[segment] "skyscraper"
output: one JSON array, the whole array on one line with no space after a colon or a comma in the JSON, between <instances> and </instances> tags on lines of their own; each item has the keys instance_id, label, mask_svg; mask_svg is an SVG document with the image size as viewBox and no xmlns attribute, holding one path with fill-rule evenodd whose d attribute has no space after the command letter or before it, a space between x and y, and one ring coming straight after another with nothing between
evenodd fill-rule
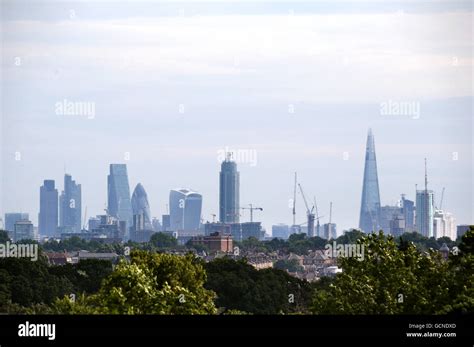
<instances>
[{"instance_id":1,"label":"skyscraper","mask_svg":"<svg viewBox=\"0 0 474 347\"><path fill-rule=\"evenodd\" d=\"M44 184L40 188L40 200L39 223L39 227L38 231L41 236L52 236L56 235L57 231L58 223L58 192L55 186L55 180L44 180Z\"/></svg>"},{"instance_id":2,"label":"skyscraper","mask_svg":"<svg viewBox=\"0 0 474 347\"><path fill-rule=\"evenodd\" d=\"M29 215L28 213L14 212L12 213L5 213L5 230L6 230L12 233L12 237L13 237L14 227L15 223L20 220L29 220Z\"/></svg>"},{"instance_id":3,"label":"skyscraper","mask_svg":"<svg viewBox=\"0 0 474 347\"><path fill-rule=\"evenodd\" d=\"M120 221L126 221L126 229L128 233L128 228L132 226L132 211L130 195L130 191L126 164L110 164L110 173L108 176L108 214L116 218Z\"/></svg>"},{"instance_id":4,"label":"skyscraper","mask_svg":"<svg viewBox=\"0 0 474 347\"><path fill-rule=\"evenodd\" d=\"M144 229L149 230L153 230L152 224L151 217L150 209L148 200L147 195L141 183L138 183L133 192L131 202L132 207L132 211L134 216L139 215L143 216L143 225Z\"/></svg>"},{"instance_id":5,"label":"skyscraper","mask_svg":"<svg viewBox=\"0 0 474 347\"><path fill-rule=\"evenodd\" d=\"M425 188L422 190L416 190L416 231L426 237L431 237L435 236L433 228L434 226L434 193L432 190L428 190L428 184L426 162L425 158Z\"/></svg>"},{"instance_id":6,"label":"skyscraper","mask_svg":"<svg viewBox=\"0 0 474 347\"><path fill-rule=\"evenodd\" d=\"M74 232L78 233L81 232L81 185L76 183L69 174L65 174L64 179L64 189L60 197L60 228L62 232Z\"/></svg>"},{"instance_id":7,"label":"skyscraper","mask_svg":"<svg viewBox=\"0 0 474 347\"><path fill-rule=\"evenodd\" d=\"M197 231L200 225L202 204L202 195L189 189L182 189L174 189L170 191L169 201L170 211L170 227L171 231L178 231L182 230L191 231Z\"/></svg>"},{"instance_id":8,"label":"skyscraper","mask_svg":"<svg viewBox=\"0 0 474 347\"><path fill-rule=\"evenodd\" d=\"M405 195L402 195L402 212L404 217L405 223L405 232L413 232L415 223L414 221L415 211L415 203L412 201L405 198Z\"/></svg>"},{"instance_id":9,"label":"skyscraper","mask_svg":"<svg viewBox=\"0 0 474 347\"><path fill-rule=\"evenodd\" d=\"M359 228L366 233L374 231L377 231L380 225L379 220L380 199L378 179L375 148L374 139L371 129L369 129L367 138L365 162L363 184L361 203Z\"/></svg>"},{"instance_id":10,"label":"skyscraper","mask_svg":"<svg viewBox=\"0 0 474 347\"><path fill-rule=\"evenodd\" d=\"M219 184L219 221L225 223L239 223L240 195L239 196L240 186L240 176L237 170L237 164L232 159L232 153L227 153L226 158L221 165Z\"/></svg>"},{"instance_id":11,"label":"skyscraper","mask_svg":"<svg viewBox=\"0 0 474 347\"><path fill-rule=\"evenodd\" d=\"M14 225L14 234L13 241L16 242L22 240L33 240L35 239L34 230L33 224L28 220L18 220Z\"/></svg>"}]
</instances>

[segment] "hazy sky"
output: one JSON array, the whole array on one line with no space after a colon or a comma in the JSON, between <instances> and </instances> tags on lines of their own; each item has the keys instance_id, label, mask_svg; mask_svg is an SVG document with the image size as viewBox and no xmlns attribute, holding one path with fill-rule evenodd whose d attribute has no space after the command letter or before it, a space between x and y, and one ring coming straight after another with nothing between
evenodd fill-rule
<instances>
[{"instance_id":1,"label":"hazy sky","mask_svg":"<svg viewBox=\"0 0 474 347\"><path fill-rule=\"evenodd\" d=\"M238 165L241 179L241 205L252 203L265 209L254 216L270 233L272 223L291 223L290 199L293 193L293 174L295 170L309 200L316 196L323 223L327 222L329 203L333 201L333 219L339 231L358 225L367 129L374 129L382 205L396 203L402 193L414 200L415 184L424 184L424 157L428 158L429 187L435 190L437 202L445 186L444 208L454 214L458 224L473 223L473 10L471 1L384 2L336 1L271 2L267 1L218 2L122 1L51 1L47 2L1 1L1 156L0 213L26 211L36 226L39 207L39 188L44 179L54 179L62 191L64 169L82 184L82 207L88 209L88 217L103 213L106 200L106 179L109 163L127 163L131 192L140 181L148 193L153 217L165 213L170 188L187 187L203 194L203 220L212 220L211 213L218 213L218 191L219 153L227 147L257 156ZM64 101L93 103L95 116L57 114L56 104ZM297 198L297 223L306 220L300 193ZM413 105L407 113L397 114L397 105ZM242 220L249 220L248 211L243 211Z\"/></svg>"}]
</instances>

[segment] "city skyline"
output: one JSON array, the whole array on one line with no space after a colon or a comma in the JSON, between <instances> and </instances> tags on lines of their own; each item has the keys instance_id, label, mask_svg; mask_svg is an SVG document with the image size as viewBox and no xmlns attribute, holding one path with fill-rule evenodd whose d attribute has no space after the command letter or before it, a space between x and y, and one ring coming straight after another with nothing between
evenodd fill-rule
<instances>
[{"instance_id":1,"label":"city skyline","mask_svg":"<svg viewBox=\"0 0 474 347\"><path fill-rule=\"evenodd\" d=\"M423 158L428 158L430 169L430 187L437 202L445 187L444 208L453 213L459 225L473 223L472 86L472 9L469 3L420 6L403 2L398 4L373 4L365 8L284 3L276 7L207 4L201 7L171 5L165 9L150 4L151 9L106 7L104 12L79 4L71 11L46 5L35 11L15 3L6 3L3 15L3 105L1 125L0 215L10 212L27 212L36 226L39 208L38 188L46 178L62 182L65 167L82 186L82 216L87 205L89 217L102 213L107 204L106 177L109 163L127 163L130 188L140 182L146 187L152 216L160 218L166 211L169 190L175 187L192 187L203 195L203 221L219 213L219 155L228 148L240 154L237 164L240 172L240 206L256 205L265 209L254 216L270 232L272 224L291 223L291 203L293 192L293 172L297 171L309 197L316 196L323 224L328 222L329 203L333 201L333 219L340 231L358 226L364 155L364 140L369 126L377 136L377 164L382 205L395 205L402 193L415 202L415 185L423 185ZM301 198L297 204L297 224L306 220ZM250 221L249 211L242 211L241 221Z\"/></svg>"},{"instance_id":2,"label":"city skyline","mask_svg":"<svg viewBox=\"0 0 474 347\"><path fill-rule=\"evenodd\" d=\"M403 219L413 218L406 226L406 231L411 231L413 226L420 234L428 237L437 236L434 230L438 225L443 235L445 228L444 223L452 223L452 211L443 211L440 206L436 206L434 192L428 189L427 162L425 157L425 190L416 190L416 206L422 206L414 219L412 207L411 218L404 207L406 202L414 204L406 199L406 195L401 193L401 198L395 206L381 206L379 192L374 135L369 127L366 142L366 149L359 226L337 231L330 231L327 223L322 224L324 231L322 237L329 235L339 236L344 231L352 229L359 229L365 232L372 232L361 227L366 222L364 213L369 215L376 214L377 221L371 220L370 225L376 225L377 230L384 229L385 233L390 233L390 226L383 227L382 218L386 222L390 221L390 216L381 217L384 209L388 210L401 208L399 213ZM151 229L151 214L147 195L141 183L137 184L131 196L128 181L127 164L109 164L110 172L107 179L108 183L108 206L107 213L119 220L126 220L127 211L126 204L124 209L122 201L130 201L130 214L143 214L146 229ZM208 222L201 216L203 196L195 191L185 188L170 189L168 208L170 212L171 230L198 230L200 222ZM40 190L40 199L43 192L56 192L56 220L60 216L57 224L63 232L69 232L68 228L73 227L73 232L78 232L73 225L66 224L66 220L72 219L73 224L77 224L76 218L81 218L81 184L77 185L70 174L64 174L64 189L59 200L53 180L45 180ZM219 196L223 195L222 190L229 178L224 179L226 173L231 176L230 188L237 186L237 198L240 185L239 173L237 169L237 165L232 159L233 152L226 152L225 158L221 163L221 170L219 174ZM71 202L67 197L75 197L79 201L77 210L73 208L71 217L61 216L64 203ZM373 189L376 194L372 194L370 202L375 209L368 211L364 208L364 203L368 204L367 191ZM288 229L292 224L276 222L271 224L271 228L277 225L285 225ZM42 237L60 234L59 230L55 233L48 232L40 234ZM45 201L45 206L51 215L51 202ZM22 213L12 211L5 214L5 220L7 215L16 216ZM185 212L188 199L191 208L190 212ZM442 218L445 214L449 216L447 222ZM226 223L238 223L238 221L220 221ZM430 195L428 201L424 198L426 194ZM28 219L28 213L23 213L27 217L19 219ZM455 224L448 226L454 230ZM267 228L267 234L273 236ZM221 214L226 209L220 208ZM232 178L234 174L238 178ZM52 196L47 199L51 200Z\"/></svg>"}]
</instances>

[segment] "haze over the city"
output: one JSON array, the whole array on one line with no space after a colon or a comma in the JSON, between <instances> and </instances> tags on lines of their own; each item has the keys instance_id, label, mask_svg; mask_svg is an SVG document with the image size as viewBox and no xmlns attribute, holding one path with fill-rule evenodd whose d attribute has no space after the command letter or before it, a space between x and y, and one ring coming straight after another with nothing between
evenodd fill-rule
<instances>
[{"instance_id":1,"label":"haze over the city","mask_svg":"<svg viewBox=\"0 0 474 347\"><path fill-rule=\"evenodd\" d=\"M382 205L395 205L403 192L414 201L415 185L424 186L424 158L428 158L428 186L434 190L437 203L445 186L443 209L453 213L457 224L473 224L473 89L472 2L424 2L418 6L405 1L388 5L381 3L303 2L297 5L283 2L201 3L190 2L179 5L163 1L128 2L76 2L54 1L36 6L19 1L2 2L2 50L0 216L7 212L27 212L36 226L39 207L39 188L45 179L55 179L57 189L62 190L65 171L82 185L82 210L87 206L87 218L102 213L107 199L107 176L110 163L127 163L131 191L140 182L146 189L153 217L165 214L170 189L186 186L203 194L203 221L212 220L211 214L218 214L220 161L225 150L249 154L252 158L238 163L240 174L240 206L252 204L265 210L254 212L254 220L261 221L269 234L272 224L292 222L293 175L295 170L308 198L317 200L322 222L327 223L330 201L338 231L358 226L367 131L370 127L374 134ZM94 116L57 114L58 102L91 102L95 109ZM300 193L297 197L297 224L305 221L305 210ZM243 211L241 221L249 221L248 211Z\"/></svg>"}]
</instances>

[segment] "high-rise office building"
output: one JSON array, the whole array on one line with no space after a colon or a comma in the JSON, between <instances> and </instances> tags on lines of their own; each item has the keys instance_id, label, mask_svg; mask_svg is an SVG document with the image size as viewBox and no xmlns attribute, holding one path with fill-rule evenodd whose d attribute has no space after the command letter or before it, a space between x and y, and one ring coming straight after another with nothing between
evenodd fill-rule
<instances>
[{"instance_id":1,"label":"high-rise office building","mask_svg":"<svg viewBox=\"0 0 474 347\"><path fill-rule=\"evenodd\" d=\"M435 210L433 218L433 236L437 239L441 237L449 237L452 241L456 240L457 236L455 221L454 217L451 213L440 210Z\"/></svg>"},{"instance_id":2,"label":"high-rise office building","mask_svg":"<svg viewBox=\"0 0 474 347\"><path fill-rule=\"evenodd\" d=\"M284 224L280 223L282 224L273 225L272 228L272 236L273 238L288 239L290 234L290 229L288 225L286 224Z\"/></svg>"},{"instance_id":3,"label":"high-rise office building","mask_svg":"<svg viewBox=\"0 0 474 347\"><path fill-rule=\"evenodd\" d=\"M171 231L171 227L170 216L169 214L166 214L162 215L162 230L160 231Z\"/></svg>"},{"instance_id":4,"label":"high-rise office building","mask_svg":"<svg viewBox=\"0 0 474 347\"><path fill-rule=\"evenodd\" d=\"M132 226L132 210L128 177L126 164L110 164L110 172L108 176L108 214L116 218L117 220L126 222L126 230Z\"/></svg>"},{"instance_id":5,"label":"high-rise office building","mask_svg":"<svg viewBox=\"0 0 474 347\"><path fill-rule=\"evenodd\" d=\"M195 231L199 230L201 217L202 203L202 195L189 189L181 188L183 189L174 189L170 191L169 201L170 211L170 227L171 231Z\"/></svg>"},{"instance_id":6,"label":"high-rise office building","mask_svg":"<svg viewBox=\"0 0 474 347\"><path fill-rule=\"evenodd\" d=\"M81 230L81 185L76 183L69 174L65 174L64 179L64 189L60 197L60 226L61 232L72 232L79 233Z\"/></svg>"},{"instance_id":7,"label":"high-rise office building","mask_svg":"<svg viewBox=\"0 0 474 347\"><path fill-rule=\"evenodd\" d=\"M469 225L458 225L456 229L457 229L457 237L461 237L469 230L471 226Z\"/></svg>"},{"instance_id":8,"label":"high-rise office building","mask_svg":"<svg viewBox=\"0 0 474 347\"><path fill-rule=\"evenodd\" d=\"M327 239L328 240L337 238L337 233L336 224L334 223L326 223L324 224L323 225L323 238Z\"/></svg>"},{"instance_id":9,"label":"high-rise office building","mask_svg":"<svg viewBox=\"0 0 474 347\"><path fill-rule=\"evenodd\" d=\"M428 182L426 164L426 158L425 161L425 186L423 190L416 190L416 231L426 237L434 237L434 229L433 231L434 223L434 193L432 190L428 190Z\"/></svg>"},{"instance_id":10,"label":"high-rise office building","mask_svg":"<svg viewBox=\"0 0 474 347\"><path fill-rule=\"evenodd\" d=\"M404 227L404 232L413 232L415 227L415 203L412 201L405 198L405 195L402 195L401 203L402 207L402 212L404 219L405 229Z\"/></svg>"},{"instance_id":11,"label":"high-rise office building","mask_svg":"<svg viewBox=\"0 0 474 347\"><path fill-rule=\"evenodd\" d=\"M16 241L25 240L35 240L34 229L32 222L28 220L18 220L14 225L14 234L13 241L18 242Z\"/></svg>"},{"instance_id":12,"label":"high-rise office building","mask_svg":"<svg viewBox=\"0 0 474 347\"><path fill-rule=\"evenodd\" d=\"M363 184L361 203L359 227L361 230L367 233L369 232L378 231L380 226L379 219L380 199L378 179L376 158L374 138L371 129L369 129L367 138L366 149Z\"/></svg>"},{"instance_id":13,"label":"high-rise office building","mask_svg":"<svg viewBox=\"0 0 474 347\"><path fill-rule=\"evenodd\" d=\"M391 234L391 224L392 220L396 219L397 216L402 215L402 210L400 206L393 206L387 205L385 206L381 206L379 210L379 229L383 230L385 234Z\"/></svg>"},{"instance_id":14,"label":"high-rise office building","mask_svg":"<svg viewBox=\"0 0 474 347\"><path fill-rule=\"evenodd\" d=\"M146 191L145 190L141 183L138 183L133 192L131 201L133 216L140 215L142 219L141 221L143 225L143 229L149 230L153 230L152 222L151 217L150 208Z\"/></svg>"},{"instance_id":15,"label":"high-rise office building","mask_svg":"<svg viewBox=\"0 0 474 347\"><path fill-rule=\"evenodd\" d=\"M6 230L11 233L9 237L13 238L14 226L17 221L22 220L29 220L29 215L28 213L14 212L12 213L6 213L5 216L5 230Z\"/></svg>"},{"instance_id":16,"label":"high-rise office building","mask_svg":"<svg viewBox=\"0 0 474 347\"><path fill-rule=\"evenodd\" d=\"M239 223L240 207L240 175L237 169L237 164L232 159L231 153L227 153L226 158L222 163L219 180L219 221L225 223Z\"/></svg>"},{"instance_id":17,"label":"high-rise office building","mask_svg":"<svg viewBox=\"0 0 474 347\"><path fill-rule=\"evenodd\" d=\"M43 184L40 188L40 208L38 221L39 221L38 231L41 236L46 236L50 237L57 234L58 220L58 192L55 186L55 180L44 180Z\"/></svg>"}]
</instances>

